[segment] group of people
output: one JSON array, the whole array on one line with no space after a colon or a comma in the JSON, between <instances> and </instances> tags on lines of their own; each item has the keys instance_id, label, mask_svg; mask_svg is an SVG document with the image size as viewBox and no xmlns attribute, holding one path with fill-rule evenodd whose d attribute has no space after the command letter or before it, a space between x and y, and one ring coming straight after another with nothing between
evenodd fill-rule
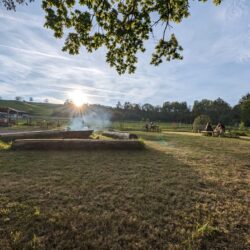
<instances>
[{"instance_id":1,"label":"group of people","mask_svg":"<svg viewBox=\"0 0 250 250\"><path fill-rule=\"evenodd\" d=\"M222 135L224 134L226 129L224 125L220 122L218 124L213 130L213 128L210 122L209 122L206 124L205 131L214 133L214 134L218 135Z\"/></svg>"},{"instance_id":2,"label":"group of people","mask_svg":"<svg viewBox=\"0 0 250 250\"><path fill-rule=\"evenodd\" d=\"M148 131L159 132L160 130L159 126L155 124L152 122L148 122L145 124L145 128L148 133Z\"/></svg>"}]
</instances>

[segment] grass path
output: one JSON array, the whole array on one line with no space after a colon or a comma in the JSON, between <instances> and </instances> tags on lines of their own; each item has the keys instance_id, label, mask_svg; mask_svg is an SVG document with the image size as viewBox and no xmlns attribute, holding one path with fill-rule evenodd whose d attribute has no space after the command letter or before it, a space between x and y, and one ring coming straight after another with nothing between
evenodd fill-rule
<instances>
[{"instance_id":1,"label":"grass path","mask_svg":"<svg viewBox=\"0 0 250 250\"><path fill-rule=\"evenodd\" d=\"M161 133L166 134L174 134L181 135L196 136L201 136L201 134L200 133L186 132L181 132L175 131L177 132L171 131L164 131Z\"/></svg>"}]
</instances>

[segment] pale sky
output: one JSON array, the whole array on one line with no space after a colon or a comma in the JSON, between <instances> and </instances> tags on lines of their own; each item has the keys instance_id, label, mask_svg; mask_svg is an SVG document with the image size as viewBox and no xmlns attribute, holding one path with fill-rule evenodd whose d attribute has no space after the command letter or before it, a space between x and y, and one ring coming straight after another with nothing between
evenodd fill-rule
<instances>
[{"instance_id":1,"label":"pale sky","mask_svg":"<svg viewBox=\"0 0 250 250\"><path fill-rule=\"evenodd\" d=\"M225 0L221 6L215 7L210 0L204 4L193 1L191 8L191 16L180 24L176 25L168 32L175 33L184 50L184 61L165 62L157 67L149 65L151 54L155 45L154 39L147 42L147 52L139 55L139 60L136 73L131 75L127 74L121 76L105 62L105 50L101 49L90 55L83 49L80 55L71 56L61 51L63 40L55 39L51 31L43 27L44 21L44 13L40 6L40 0L28 6L19 7L16 12L8 12L0 5L0 96L5 99L12 99L16 96L21 96L27 100L31 96L36 101L41 101L47 98L52 102L61 103L68 98L69 93L77 89L82 90L87 97L89 103L98 103L106 105L115 105L118 100L122 102L161 104L165 101L187 101L190 106L194 100L222 98L232 105L236 104L242 95L250 91L250 0Z\"/></svg>"}]
</instances>

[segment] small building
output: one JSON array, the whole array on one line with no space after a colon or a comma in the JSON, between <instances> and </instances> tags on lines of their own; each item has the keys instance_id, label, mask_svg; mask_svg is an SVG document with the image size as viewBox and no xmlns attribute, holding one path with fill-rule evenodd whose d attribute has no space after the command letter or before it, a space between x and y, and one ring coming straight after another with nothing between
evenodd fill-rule
<instances>
[{"instance_id":1,"label":"small building","mask_svg":"<svg viewBox=\"0 0 250 250\"><path fill-rule=\"evenodd\" d=\"M0 126L9 126L18 124L18 120L23 118L27 118L28 117L28 113L24 111L22 111L7 107L0 107Z\"/></svg>"}]
</instances>

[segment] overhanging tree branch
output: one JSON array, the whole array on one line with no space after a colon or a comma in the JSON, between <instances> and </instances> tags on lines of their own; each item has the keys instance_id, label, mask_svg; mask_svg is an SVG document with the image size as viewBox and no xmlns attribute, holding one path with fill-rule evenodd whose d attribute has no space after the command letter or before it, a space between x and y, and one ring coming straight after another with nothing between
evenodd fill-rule
<instances>
[{"instance_id":1,"label":"overhanging tree branch","mask_svg":"<svg viewBox=\"0 0 250 250\"><path fill-rule=\"evenodd\" d=\"M54 31L54 36L58 38L65 38L63 50L71 54L79 54L81 47L85 47L89 53L103 46L107 48L106 60L111 67L115 67L118 73L122 74L126 72L131 73L135 72L137 60L137 53L146 51L144 45L158 25L161 21L165 25L162 31L162 39L159 39L158 43L152 56L151 64L158 65L163 62L163 58L168 61L182 58L181 54L182 48L179 44L174 34L167 35L167 28L171 27L171 23L179 23L190 15L189 8L189 3L191 0L100 0L42 0L42 6L45 12L45 27ZM7 9L11 10L16 8L16 4L26 4L35 0L0 0ZM216 5L220 4L222 0L212 0ZM197 0L200 2L205 2L208 0ZM98 32L102 29L102 33Z\"/></svg>"}]
</instances>

